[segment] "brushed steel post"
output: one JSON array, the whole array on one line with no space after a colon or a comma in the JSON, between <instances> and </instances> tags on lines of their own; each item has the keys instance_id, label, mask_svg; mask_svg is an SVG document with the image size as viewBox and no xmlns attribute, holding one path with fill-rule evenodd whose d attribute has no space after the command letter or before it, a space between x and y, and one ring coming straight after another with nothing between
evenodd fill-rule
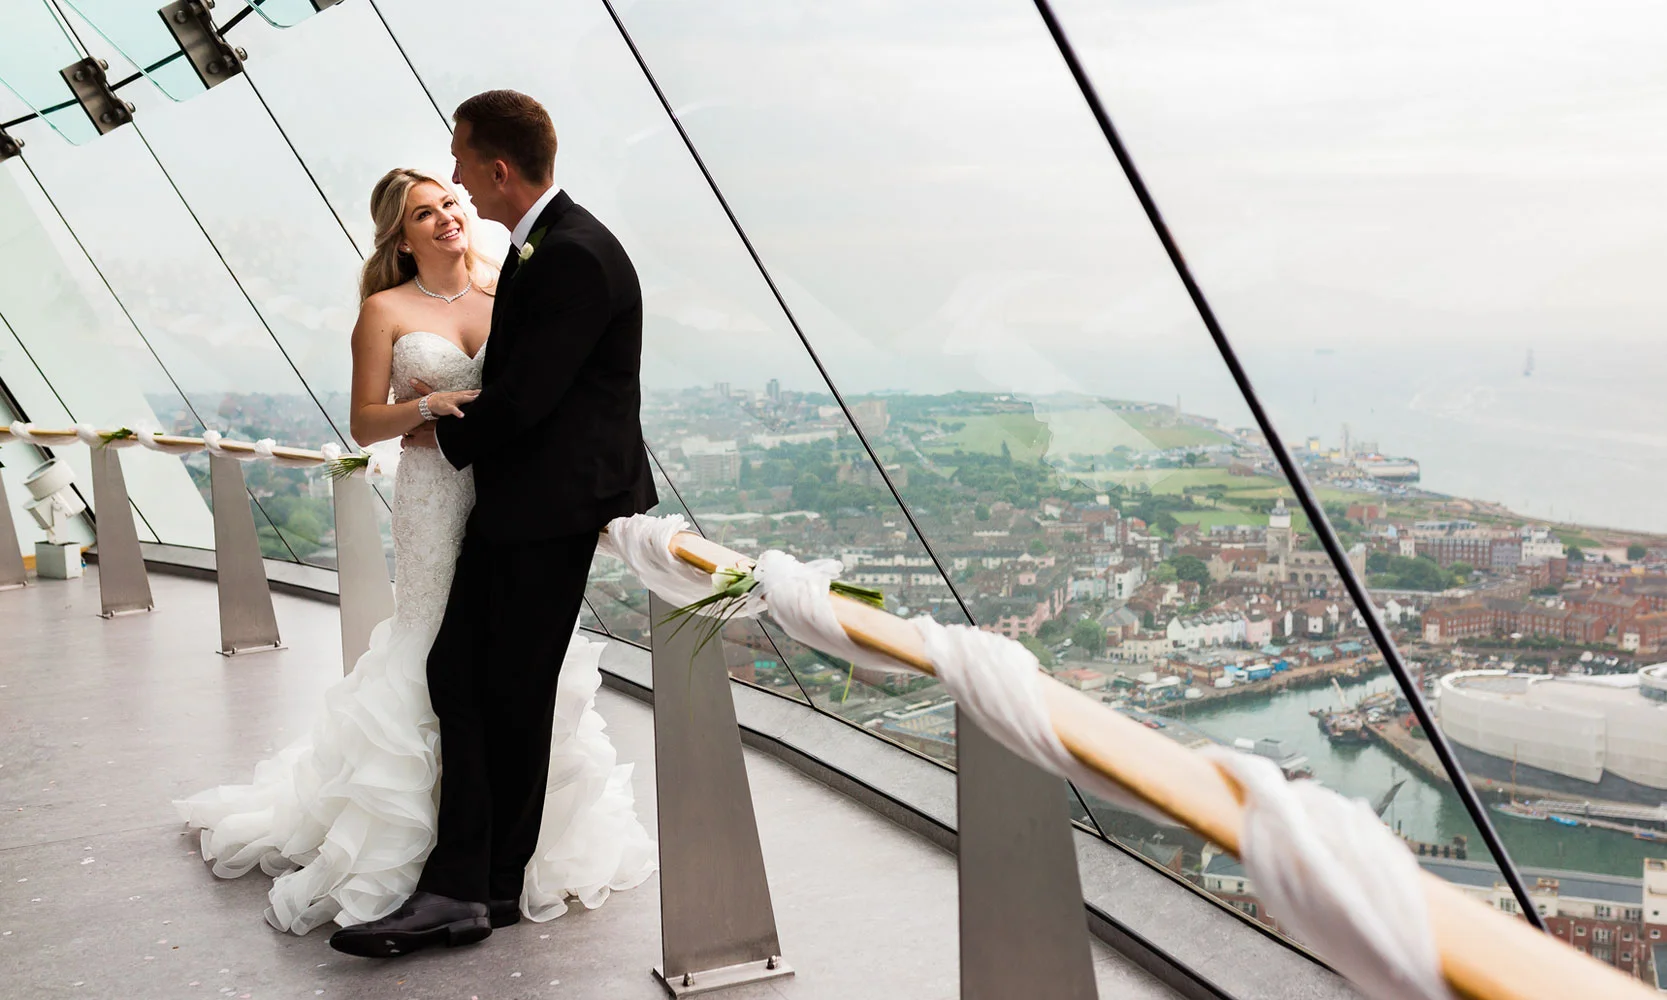
<instances>
[{"instance_id":1,"label":"brushed steel post","mask_svg":"<svg viewBox=\"0 0 1667 1000\"><path fill-rule=\"evenodd\" d=\"M110 618L118 614L153 610L154 603L136 529L118 450L107 446L94 446L90 450L95 508L99 582L103 617Z\"/></svg>"},{"instance_id":2,"label":"brushed steel post","mask_svg":"<svg viewBox=\"0 0 1667 1000\"><path fill-rule=\"evenodd\" d=\"M1008 751L961 713L957 721L957 756L960 979L962 1000L1010 1000L1015 997L1036 996L1069 1000L1091 1000L1097 996L1086 914L1071 831L1065 783Z\"/></svg>"},{"instance_id":3,"label":"brushed steel post","mask_svg":"<svg viewBox=\"0 0 1667 1000\"><path fill-rule=\"evenodd\" d=\"M726 667L718 640L696 654L695 622L673 637L676 624L660 624L672 607L652 593L648 607L651 620L663 963L654 973L673 996L682 997L794 974L783 961Z\"/></svg>"},{"instance_id":4,"label":"brushed steel post","mask_svg":"<svg viewBox=\"0 0 1667 1000\"><path fill-rule=\"evenodd\" d=\"M229 656L244 652L281 648L281 644L250 502L240 462L233 458L210 456L211 485L221 636L221 654Z\"/></svg>"},{"instance_id":5,"label":"brushed steel post","mask_svg":"<svg viewBox=\"0 0 1667 1000\"><path fill-rule=\"evenodd\" d=\"M0 590L16 589L26 585L27 572L3 479L0 477Z\"/></svg>"},{"instance_id":6,"label":"brushed steel post","mask_svg":"<svg viewBox=\"0 0 1667 1000\"><path fill-rule=\"evenodd\" d=\"M394 614L394 595L375 511L375 500L365 476L355 474L337 478L333 484L333 499L344 673L349 672L369 646L371 633L377 625Z\"/></svg>"}]
</instances>

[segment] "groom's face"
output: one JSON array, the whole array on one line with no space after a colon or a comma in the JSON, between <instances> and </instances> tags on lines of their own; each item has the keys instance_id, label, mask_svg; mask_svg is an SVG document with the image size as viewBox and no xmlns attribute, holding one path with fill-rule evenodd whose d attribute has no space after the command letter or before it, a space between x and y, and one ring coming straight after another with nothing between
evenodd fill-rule
<instances>
[{"instance_id":1,"label":"groom's face","mask_svg":"<svg viewBox=\"0 0 1667 1000\"><path fill-rule=\"evenodd\" d=\"M472 123L460 120L456 126L451 145L455 164L452 182L462 185L467 191L479 216L511 227L518 219L506 219L506 203L504 187L509 178L507 165L501 160L484 158L470 143Z\"/></svg>"}]
</instances>

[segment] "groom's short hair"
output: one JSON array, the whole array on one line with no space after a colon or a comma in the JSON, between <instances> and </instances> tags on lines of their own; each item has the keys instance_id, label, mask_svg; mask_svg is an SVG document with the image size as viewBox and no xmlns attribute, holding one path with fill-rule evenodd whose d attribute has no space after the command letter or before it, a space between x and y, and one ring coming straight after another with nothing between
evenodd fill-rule
<instances>
[{"instance_id":1,"label":"groom's short hair","mask_svg":"<svg viewBox=\"0 0 1667 1000\"><path fill-rule=\"evenodd\" d=\"M481 93L467 99L454 112L453 121L470 123L469 146L481 155L509 163L530 182L549 182L553 175L553 163L557 150L557 138L550 115L537 100L513 90L501 89Z\"/></svg>"}]
</instances>

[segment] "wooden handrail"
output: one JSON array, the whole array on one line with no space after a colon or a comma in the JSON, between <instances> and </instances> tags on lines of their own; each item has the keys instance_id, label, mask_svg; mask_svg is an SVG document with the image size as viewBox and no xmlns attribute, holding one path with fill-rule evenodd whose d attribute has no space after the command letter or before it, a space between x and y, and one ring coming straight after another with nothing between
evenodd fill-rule
<instances>
[{"instance_id":1,"label":"wooden handrail","mask_svg":"<svg viewBox=\"0 0 1667 1000\"><path fill-rule=\"evenodd\" d=\"M272 452L275 457L296 461L309 461L321 464L328 460L321 451L283 446L274 446ZM56 439L56 443L74 443L80 439L75 429L64 429L32 428L31 433L32 437ZM193 446L206 449L204 438L159 434L155 434L154 439L158 444L175 447ZM255 454L255 443L227 440L221 440L220 445L221 450L243 454ZM0 425L0 434L10 434L10 425Z\"/></svg>"},{"instance_id":2,"label":"wooden handrail","mask_svg":"<svg viewBox=\"0 0 1667 1000\"><path fill-rule=\"evenodd\" d=\"M1636 980L1534 929L1531 925L1480 902L1429 872L1420 873L1444 976L1454 993L1472 1000L1495 1000L1647 998L1658 995ZM1043 692L1055 733L1074 757L1166 815L1237 857L1244 823L1243 792L1235 781L1205 757L1050 678L1044 678ZM924 674L935 675L917 630L906 622L876 607L835 594L832 601L836 617L854 642ZM671 547L678 559L707 573L723 568L751 568L751 559L691 532L675 535Z\"/></svg>"}]
</instances>

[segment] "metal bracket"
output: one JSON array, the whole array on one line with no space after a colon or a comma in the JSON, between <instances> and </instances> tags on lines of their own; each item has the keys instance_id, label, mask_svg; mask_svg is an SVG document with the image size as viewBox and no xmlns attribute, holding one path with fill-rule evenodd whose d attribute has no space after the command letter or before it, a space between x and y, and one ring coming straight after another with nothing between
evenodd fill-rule
<instances>
[{"instance_id":1,"label":"metal bracket","mask_svg":"<svg viewBox=\"0 0 1667 1000\"><path fill-rule=\"evenodd\" d=\"M342 2L342 0L311 0L312 4L317 11L321 11L327 8Z\"/></svg>"},{"instance_id":2,"label":"metal bracket","mask_svg":"<svg viewBox=\"0 0 1667 1000\"><path fill-rule=\"evenodd\" d=\"M3 479L0 479L0 591L25 587L27 580L27 572L12 515L12 509L7 499Z\"/></svg>"},{"instance_id":3,"label":"metal bracket","mask_svg":"<svg viewBox=\"0 0 1667 1000\"><path fill-rule=\"evenodd\" d=\"M20 140L14 138L0 128L0 162L19 155L25 144Z\"/></svg>"},{"instance_id":4,"label":"metal bracket","mask_svg":"<svg viewBox=\"0 0 1667 1000\"><path fill-rule=\"evenodd\" d=\"M240 462L232 457L210 456L210 465L222 655L281 648L272 600L253 518L251 503Z\"/></svg>"},{"instance_id":5,"label":"metal bracket","mask_svg":"<svg viewBox=\"0 0 1667 1000\"><path fill-rule=\"evenodd\" d=\"M159 9L159 14L206 88L211 88L242 72L242 66L247 57L246 51L227 42L216 27L211 12L215 5L214 0L178 0Z\"/></svg>"},{"instance_id":6,"label":"metal bracket","mask_svg":"<svg viewBox=\"0 0 1667 1000\"><path fill-rule=\"evenodd\" d=\"M674 998L794 975L783 959L721 642L697 650L696 630L665 623L672 607L651 592L649 604L653 649L656 791L658 809L663 963L654 973Z\"/></svg>"},{"instance_id":7,"label":"metal bracket","mask_svg":"<svg viewBox=\"0 0 1667 1000\"><path fill-rule=\"evenodd\" d=\"M108 618L121 614L153 610L154 604L118 452L114 447L95 447L90 449L95 507L98 569L103 617Z\"/></svg>"},{"instance_id":8,"label":"metal bracket","mask_svg":"<svg viewBox=\"0 0 1667 1000\"><path fill-rule=\"evenodd\" d=\"M349 672L369 646L371 634L377 624L394 614L394 595L375 511L375 502L368 482L361 474L336 478L333 488L333 499L343 662L344 673Z\"/></svg>"},{"instance_id":9,"label":"metal bracket","mask_svg":"<svg viewBox=\"0 0 1667 1000\"><path fill-rule=\"evenodd\" d=\"M110 132L131 120L135 106L119 97L110 86L106 74L108 63L103 60L89 57L62 69L60 75L71 90L77 102L88 115L97 131L102 135Z\"/></svg>"},{"instance_id":10,"label":"metal bracket","mask_svg":"<svg viewBox=\"0 0 1667 1000\"><path fill-rule=\"evenodd\" d=\"M957 764L961 1000L1003 1000L1023 996L1093 1000L1098 994L1067 800L1067 784L1012 753L979 728L963 712L957 718Z\"/></svg>"}]
</instances>

